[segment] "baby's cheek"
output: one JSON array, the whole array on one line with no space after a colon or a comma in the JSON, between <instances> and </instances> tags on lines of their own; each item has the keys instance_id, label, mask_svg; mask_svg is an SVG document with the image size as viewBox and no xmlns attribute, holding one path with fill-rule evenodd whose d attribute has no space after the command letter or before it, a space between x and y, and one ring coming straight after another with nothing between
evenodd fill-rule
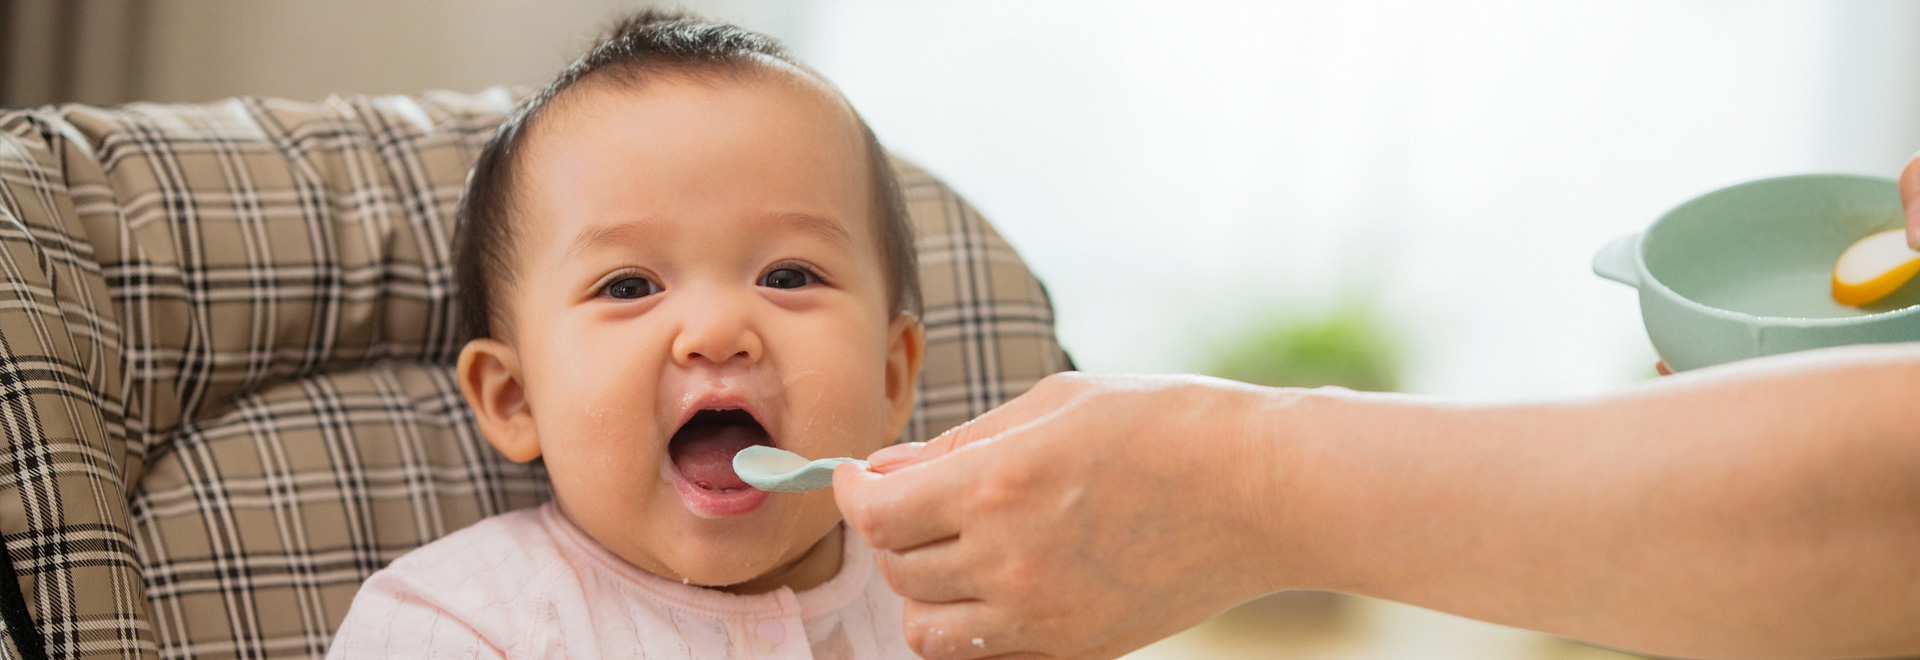
<instances>
[{"instance_id":1,"label":"baby's cheek","mask_svg":"<svg viewBox=\"0 0 1920 660\"><path fill-rule=\"evenodd\" d=\"M833 498L831 489L823 489L802 494L797 494L800 500L800 513L791 519L792 525L789 533L795 542L809 546L840 522L842 517Z\"/></svg>"},{"instance_id":2,"label":"baby's cheek","mask_svg":"<svg viewBox=\"0 0 1920 660\"><path fill-rule=\"evenodd\" d=\"M542 450L551 480L584 484L610 494L640 488L658 480L664 449L642 428L646 420L634 419L632 411L598 403L576 404L565 420L542 432Z\"/></svg>"},{"instance_id":3,"label":"baby's cheek","mask_svg":"<svg viewBox=\"0 0 1920 660\"><path fill-rule=\"evenodd\" d=\"M849 388L837 407L826 416L831 422L825 425L827 432L819 435L822 457L845 456L863 458L891 442L887 435L887 423L890 410L883 396L864 392L857 388Z\"/></svg>"}]
</instances>

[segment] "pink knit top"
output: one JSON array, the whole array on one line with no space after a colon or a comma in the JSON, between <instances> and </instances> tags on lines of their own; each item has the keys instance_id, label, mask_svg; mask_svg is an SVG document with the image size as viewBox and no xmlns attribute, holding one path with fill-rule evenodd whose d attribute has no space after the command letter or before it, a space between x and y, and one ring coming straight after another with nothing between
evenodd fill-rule
<instances>
[{"instance_id":1,"label":"pink knit top","mask_svg":"<svg viewBox=\"0 0 1920 660\"><path fill-rule=\"evenodd\" d=\"M332 643L327 657L490 658L858 659L915 657L902 638L902 599L890 592L876 570L871 551L848 533L840 572L825 584L799 593L784 588L758 595L738 595L686 585L650 574L611 554L549 505L492 517L404 555L364 583Z\"/></svg>"}]
</instances>

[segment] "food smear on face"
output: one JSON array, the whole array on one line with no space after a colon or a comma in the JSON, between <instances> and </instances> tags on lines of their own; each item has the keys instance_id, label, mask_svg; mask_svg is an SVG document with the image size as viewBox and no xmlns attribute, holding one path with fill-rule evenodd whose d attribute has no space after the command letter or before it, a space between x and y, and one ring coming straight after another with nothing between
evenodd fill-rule
<instances>
[{"instance_id":1,"label":"food smear on face","mask_svg":"<svg viewBox=\"0 0 1920 660\"><path fill-rule=\"evenodd\" d=\"M1857 242L1846 250L1837 261L1833 273L1832 293L1836 301L1849 306L1865 306L1886 297L1899 289L1920 271L1920 253L1909 249L1904 229L1894 229L1871 235Z\"/></svg>"}]
</instances>

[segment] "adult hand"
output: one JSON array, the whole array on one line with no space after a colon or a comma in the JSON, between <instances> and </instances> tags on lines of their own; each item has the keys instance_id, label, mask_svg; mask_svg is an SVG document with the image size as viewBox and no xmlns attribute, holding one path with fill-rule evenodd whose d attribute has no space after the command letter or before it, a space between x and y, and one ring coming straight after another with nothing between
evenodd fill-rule
<instances>
[{"instance_id":1,"label":"adult hand","mask_svg":"<svg viewBox=\"0 0 1920 660\"><path fill-rule=\"evenodd\" d=\"M1898 185L1906 215L1906 225L1908 241L1911 248L1920 251L1920 153L1917 153L1909 162L1899 178Z\"/></svg>"},{"instance_id":2,"label":"adult hand","mask_svg":"<svg viewBox=\"0 0 1920 660\"><path fill-rule=\"evenodd\" d=\"M873 470L843 465L835 475L836 500L852 528L874 547L890 587L905 598L905 635L918 653L933 659L996 657L1113 658L1252 597L1292 587L1343 591L1664 656L1817 658L1920 656L1920 592L1914 591L1920 545L1920 447L1912 441L1920 410L1909 404L1920 375L1920 344L1843 347L1744 361L1599 397L1538 403L1482 404L1418 396L1259 388L1198 377L1061 376L931 443L876 451Z\"/></svg>"},{"instance_id":3,"label":"adult hand","mask_svg":"<svg viewBox=\"0 0 1920 660\"><path fill-rule=\"evenodd\" d=\"M1285 461L1280 448L1252 441L1244 426L1254 408L1273 404L1286 393L1200 377L1095 376L1063 374L1048 378L1014 401L928 443L893 446L873 454L871 470L844 464L835 474L835 495L852 529L879 552L880 568L894 591L906 598L905 623L908 642L923 657L943 660L994 657L1112 658L1200 622L1214 613L1289 584L1275 558L1293 546L1276 540L1287 502L1276 490Z\"/></svg>"}]
</instances>

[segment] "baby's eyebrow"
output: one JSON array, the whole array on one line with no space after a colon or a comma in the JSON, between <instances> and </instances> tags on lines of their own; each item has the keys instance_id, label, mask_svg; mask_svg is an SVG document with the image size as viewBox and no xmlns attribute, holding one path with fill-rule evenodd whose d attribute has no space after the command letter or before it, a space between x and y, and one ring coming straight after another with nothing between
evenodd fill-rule
<instances>
[{"instance_id":1,"label":"baby's eyebrow","mask_svg":"<svg viewBox=\"0 0 1920 660\"><path fill-rule=\"evenodd\" d=\"M787 212L764 216L760 222L770 225L786 225L805 234L810 234L849 251L854 249L853 237L842 224L828 218L803 212ZM619 224L599 226L584 231L576 237L565 254L565 260L571 261L598 244L633 239L647 235L654 227L654 221L643 219Z\"/></svg>"},{"instance_id":2,"label":"baby's eyebrow","mask_svg":"<svg viewBox=\"0 0 1920 660\"><path fill-rule=\"evenodd\" d=\"M615 241L631 234L635 236L645 235L652 225L650 221L640 220L634 222L594 227L579 234L569 247L564 257L564 261L571 261L595 246L602 243Z\"/></svg>"},{"instance_id":3,"label":"baby's eyebrow","mask_svg":"<svg viewBox=\"0 0 1920 660\"><path fill-rule=\"evenodd\" d=\"M830 219L802 212L791 212L771 216L770 220L789 222L802 232L811 234L849 250L853 249L853 238L842 224Z\"/></svg>"}]
</instances>

